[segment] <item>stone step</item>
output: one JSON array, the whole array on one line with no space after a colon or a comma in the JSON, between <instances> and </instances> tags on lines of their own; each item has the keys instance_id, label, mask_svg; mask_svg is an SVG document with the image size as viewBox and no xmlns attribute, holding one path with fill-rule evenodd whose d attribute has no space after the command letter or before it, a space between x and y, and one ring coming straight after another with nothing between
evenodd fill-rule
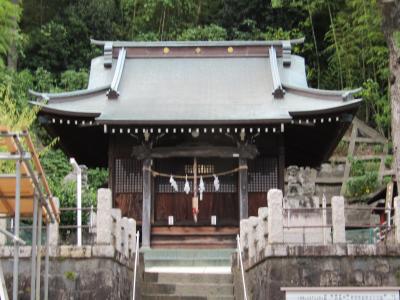
<instances>
[{"instance_id":1,"label":"stone step","mask_svg":"<svg viewBox=\"0 0 400 300\"><path fill-rule=\"evenodd\" d=\"M206 259L200 260L192 259L178 260L158 259L156 260L146 260L145 264L146 268L158 266L163 267L167 266L182 267L197 267L218 266L231 266L231 260L229 259L212 259L204 260Z\"/></svg>"},{"instance_id":2,"label":"stone step","mask_svg":"<svg viewBox=\"0 0 400 300\"><path fill-rule=\"evenodd\" d=\"M190 241L185 241L183 244L182 241L169 240L165 241L154 239L151 243L151 247L157 249L171 249L179 247L189 249L207 249L211 248L215 249L218 248L225 249L229 249L235 247L236 243L235 241L217 241L213 242L201 240L202 239L197 239Z\"/></svg>"},{"instance_id":3,"label":"stone step","mask_svg":"<svg viewBox=\"0 0 400 300\"><path fill-rule=\"evenodd\" d=\"M145 267L164 266L173 266L178 267L189 266L193 266L197 267L202 266L231 266L231 256L235 249L206 250L196 249L197 250L181 249L165 249L159 250L155 249L151 249L144 252Z\"/></svg>"},{"instance_id":4,"label":"stone step","mask_svg":"<svg viewBox=\"0 0 400 300\"><path fill-rule=\"evenodd\" d=\"M206 250L202 249L150 249L146 250L143 250L144 255L145 259L155 259L159 258L164 259L168 258L169 259L179 259L192 258L198 259L221 258L230 258L232 254L237 250L235 249L217 249L209 250L211 249Z\"/></svg>"},{"instance_id":5,"label":"stone step","mask_svg":"<svg viewBox=\"0 0 400 300\"><path fill-rule=\"evenodd\" d=\"M181 296L161 295L145 295L146 294L142 295L142 300L234 300L234 296L219 296L215 297L197 296Z\"/></svg>"},{"instance_id":6,"label":"stone step","mask_svg":"<svg viewBox=\"0 0 400 300\"><path fill-rule=\"evenodd\" d=\"M233 276L230 274L197 274L167 273L150 273L146 272L144 275L145 282L152 283L162 283L167 284L176 283L180 283L184 284L188 283L199 284L205 284L209 283L214 284L233 284Z\"/></svg>"},{"instance_id":7,"label":"stone step","mask_svg":"<svg viewBox=\"0 0 400 300\"><path fill-rule=\"evenodd\" d=\"M142 288L143 294L148 295L161 295L184 296L204 296L208 297L233 296L233 284L186 284L178 283L170 284L148 283L145 282Z\"/></svg>"}]
</instances>

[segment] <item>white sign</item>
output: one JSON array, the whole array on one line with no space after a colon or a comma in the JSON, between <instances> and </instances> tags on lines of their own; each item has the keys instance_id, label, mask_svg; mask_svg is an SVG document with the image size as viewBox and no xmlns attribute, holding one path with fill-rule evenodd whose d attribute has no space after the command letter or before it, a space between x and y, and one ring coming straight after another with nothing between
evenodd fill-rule
<instances>
[{"instance_id":1,"label":"white sign","mask_svg":"<svg viewBox=\"0 0 400 300\"><path fill-rule=\"evenodd\" d=\"M286 291L286 300L399 300L399 291L302 291L304 292L296 291Z\"/></svg>"}]
</instances>

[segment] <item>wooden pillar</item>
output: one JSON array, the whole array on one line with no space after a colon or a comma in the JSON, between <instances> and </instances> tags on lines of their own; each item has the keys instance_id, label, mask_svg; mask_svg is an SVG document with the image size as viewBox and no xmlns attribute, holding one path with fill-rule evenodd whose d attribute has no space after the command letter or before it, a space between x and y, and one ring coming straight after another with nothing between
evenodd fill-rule
<instances>
[{"instance_id":1,"label":"wooden pillar","mask_svg":"<svg viewBox=\"0 0 400 300\"><path fill-rule=\"evenodd\" d=\"M112 192L112 204L114 208L115 206L115 198L116 200L115 193L115 182L114 177L115 171L114 173L115 167L115 143L116 141L115 136L109 135L108 156L108 168L109 172L108 177L108 185Z\"/></svg>"},{"instance_id":2,"label":"wooden pillar","mask_svg":"<svg viewBox=\"0 0 400 300\"><path fill-rule=\"evenodd\" d=\"M282 190L282 193L285 194L284 190L285 186L285 152L284 137L282 133L279 137L279 147L278 152L279 150L278 157L278 189Z\"/></svg>"},{"instance_id":3,"label":"wooden pillar","mask_svg":"<svg viewBox=\"0 0 400 300\"><path fill-rule=\"evenodd\" d=\"M248 218L248 175L247 164L247 160L239 157L239 206L240 220Z\"/></svg>"},{"instance_id":4,"label":"wooden pillar","mask_svg":"<svg viewBox=\"0 0 400 300\"><path fill-rule=\"evenodd\" d=\"M142 225L142 248L150 248L151 224L151 174L150 170L151 166L151 158L147 158L143 160L143 202Z\"/></svg>"}]
</instances>

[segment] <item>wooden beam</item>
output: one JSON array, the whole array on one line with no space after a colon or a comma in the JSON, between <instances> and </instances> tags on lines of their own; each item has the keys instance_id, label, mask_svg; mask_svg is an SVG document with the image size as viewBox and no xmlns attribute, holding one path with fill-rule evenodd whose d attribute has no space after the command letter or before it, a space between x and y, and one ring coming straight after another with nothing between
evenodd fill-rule
<instances>
[{"instance_id":1,"label":"wooden beam","mask_svg":"<svg viewBox=\"0 0 400 300\"><path fill-rule=\"evenodd\" d=\"M150 170L151 166L151 159L147 158L143 160L143 202L142 225L142 248L150 248L151 218L151 174Z\"/></svg>"},{"instance_id":2,"label":"wooden beam","mask_svg":"<svg viewBox=\"0 0 400 300\"><path fill-rule=\"evenodd\" d=\"M139 146L134 146L132 149L131 155L135 157L140 160L147 158L154 158L158 159L174 157L213 157L226 158L239 157L247 159L252 159L256 157L259 153L257 147L254 145L241 145L237 147L227 147L205 146L200 146L196 147L192 146L161 147L151 149L144 145Z\"/></svg>"},{"instance_id":3,"label":"wooden beam","mask_svg":"<svg viewBox=\"0 0 400 300\"><path fill-rule=\"evenodd\" d=\"M243 158L239 158L239 169L240 167L239 174L239 208L240 220L248 218L248 175L247 164L247 160Z\"/></svg>"}]
</instances>

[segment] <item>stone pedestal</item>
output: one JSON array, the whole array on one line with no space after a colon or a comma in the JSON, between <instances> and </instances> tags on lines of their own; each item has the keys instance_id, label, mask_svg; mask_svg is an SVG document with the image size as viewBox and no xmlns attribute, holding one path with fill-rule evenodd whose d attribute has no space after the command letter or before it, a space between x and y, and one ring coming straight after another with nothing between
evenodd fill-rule
<instances>
[{"instance_id":1,"label":"stone pedestal","mask_svg":"<svg viewBox=\"0 0 400 300\"><path fill-rule=\"evenodd\" d=\"M334 196L331 201L332 209L332 221L333 239L333 243L346 243L345 224L344 203L344 197L340 196Z\"/></svg>"},{"instance_id":2,"label":"stone pedestal","mask_svg":"<svg viewBox=\"0 0 400 300\"><path fill-rule=\"evenodd\" d=\"M283 210L282 206L283 200L283 195L281 190L275 189L271 189L268 193L268 234L268 243L283 243Z\"/></svg>"}]
</instances>

